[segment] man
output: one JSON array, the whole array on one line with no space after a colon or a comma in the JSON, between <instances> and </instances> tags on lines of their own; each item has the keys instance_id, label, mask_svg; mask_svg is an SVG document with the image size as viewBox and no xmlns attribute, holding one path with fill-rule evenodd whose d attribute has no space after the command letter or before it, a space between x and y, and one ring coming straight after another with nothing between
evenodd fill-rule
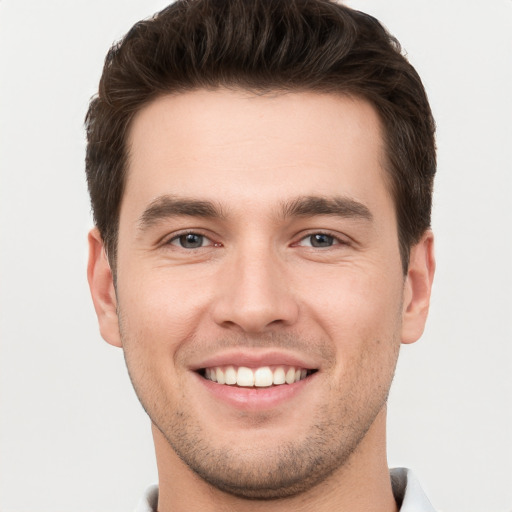
<instances>
[{"instance_id":1,"label":"man","mask_svg":"<svg viewBox=\"0 0 512 512\"><path fill-rule=\"evenodd\" d=\"M138 23L108 54L97 97L92 100L87 117L87 174L96 226L89 235L90 256L88 277L102 335L107 342L122 347L133 386L152 422L160 486L149 490L140 510L179 511L201 510L428 511L433 509L408 470L388 471L385 446L386 402L401 343L412 343L421 336L426 319L434 270L433 237L429 227L435 160L434 123L421 81L396 42L374 18L326 0L192 1L175 3L151 19Z\"/></svg>"}]
</instances>

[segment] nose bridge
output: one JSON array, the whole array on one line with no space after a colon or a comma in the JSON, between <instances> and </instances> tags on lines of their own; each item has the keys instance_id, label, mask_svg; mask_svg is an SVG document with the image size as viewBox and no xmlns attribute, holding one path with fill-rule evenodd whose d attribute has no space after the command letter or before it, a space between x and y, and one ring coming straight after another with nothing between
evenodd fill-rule
<instances>
[{"instance_id":1,"label":"nose bridge","mask_svg":"<svg viewBox=\"0 0 512 512\"><path fill-rule=\"evenodd\" d=\"M258 240L252 239L236 248L230 256L223 274L224 281L220 287L216 307L216 322L225 326L236 326L246 332L261 332L277 325L289 325L296 321L298 309L286 278L285 263L268 240Z\"/></svg>"}]
</instances>

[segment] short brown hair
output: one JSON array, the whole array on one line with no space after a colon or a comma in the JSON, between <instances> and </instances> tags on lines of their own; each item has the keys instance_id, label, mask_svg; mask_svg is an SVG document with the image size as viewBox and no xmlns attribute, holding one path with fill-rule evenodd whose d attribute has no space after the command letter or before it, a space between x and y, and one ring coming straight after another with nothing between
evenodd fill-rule
<instances>
[{"instance_id":1,"label":"short brown hair","mask_svg":"<svg viewBox=\"0 0 512 512\"><path fill-rule=\"evenodd\" d=\"M87 136L86 171L94 218L104 242L114 272L115 267L120 205L123 193L127 160L127 133L134 115L146 104L161 95L199 89L232 88L264 93L268 91L308 91L347 94L364 98L375 107L383 124L387 158L386 167L397 216L400 252L405 273L408 267L410 249L430 225L433 181L436 168L435 125L423 85L416 71L402 54L398 41L373 17L328 0L178 0L151 18L138 23L108 52L100 82L98 95L91 100L86 119Z\"/></svg>"}]
</instances>

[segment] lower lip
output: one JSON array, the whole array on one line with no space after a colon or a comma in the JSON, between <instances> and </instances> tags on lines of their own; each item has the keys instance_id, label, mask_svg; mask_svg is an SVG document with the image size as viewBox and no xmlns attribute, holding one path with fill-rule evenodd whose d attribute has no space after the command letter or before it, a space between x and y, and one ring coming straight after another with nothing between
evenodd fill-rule
<instances>
[{"instance_id":1,"label":"lower lip","mask_svg":"<svg viewBox=\"0 0 512 512\"><path fill-rule=\"evenodd\" d=\"M219 384L209 380L194 372L200 383L217 399L227 403L232 406L245 411L256 411L270 409L277 407L291 400L298 394L302 392L314 379L318 372L316 372L302 380L295 383L262 388L252 387L241 387Z\"/></svg>"}]
</instances>

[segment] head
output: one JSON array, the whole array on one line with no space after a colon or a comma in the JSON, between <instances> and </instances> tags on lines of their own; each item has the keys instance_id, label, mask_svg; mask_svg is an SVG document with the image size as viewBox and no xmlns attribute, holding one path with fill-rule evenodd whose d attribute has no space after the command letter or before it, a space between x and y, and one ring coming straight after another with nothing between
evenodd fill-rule
<instances>
[{"instance_id":1,"label":"head","mask_svg":"<svg viewBox=\"0 0 512 512\"><path fill-rule=\"evenodd\" d=\"M245 2L240 0L227 2L176 2L150 19L139 22L108 52L97 96L91 102L86 121L88 142L86 160L86 170L95 223L103 238L111 266L115 275L119 214L126 176L128 153L127 139L132 120L137 112L159 96L201 89L213 90L217 88L244 89L257 94L306 91L364 98L375 108L381 121L385 152L383 165L396 209L401 259L406 273L410 247L415 244L430 225L433 182L436 166L434 133L435 125L426 95L419 76L401 53L400 45L375 18L327 0L309 1Z\"/></svg>"},{"instance_id":2,"label":"head","mask_svg":"<svg viewBox=\"0 0 512 512\"><path fill-rule=\"evenodd\" d=\"M433 269L430 205L435 162L432 118L420 78L400 53L398 44L374 18L327 1L212 1L177 2L149 20L139 23L108 54L98 97L92 100L88 115L87 174L97 228L90 234L89 280L104 339L123 348L133 386L153 423L158 458L173 466L173 477L191 473L216 490L245 499L284 498L306 492L344 471L368 473L382 457L385 437L385 405L401 342L414 342L421 334L427 313Z\"/></svg>"}]
</instances>

